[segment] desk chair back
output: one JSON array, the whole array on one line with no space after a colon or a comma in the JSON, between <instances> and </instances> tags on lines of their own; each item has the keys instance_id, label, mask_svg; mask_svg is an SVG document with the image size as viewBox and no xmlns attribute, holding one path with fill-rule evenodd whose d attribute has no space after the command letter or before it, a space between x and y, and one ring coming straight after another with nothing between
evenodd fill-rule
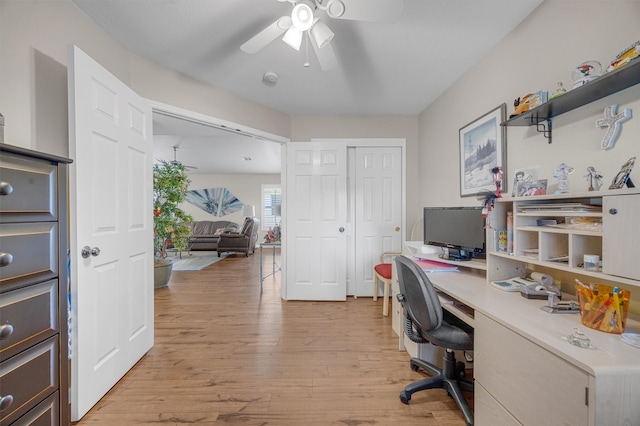
<instances>
[{"instance_id":1,"label":"desk chair back","mask_svg":"<svg viewBox=\"0 0 640 426\"><path fill-rule=\"evenodd\" d=\"M399 289L405 300L404 307L418 330L423 334L435 329L441 326L443 317L442 308L437 293L435 289L423 270L414 262L403 256L399 256L395 258L398 277Z\"/></svg>"}]
</instances>

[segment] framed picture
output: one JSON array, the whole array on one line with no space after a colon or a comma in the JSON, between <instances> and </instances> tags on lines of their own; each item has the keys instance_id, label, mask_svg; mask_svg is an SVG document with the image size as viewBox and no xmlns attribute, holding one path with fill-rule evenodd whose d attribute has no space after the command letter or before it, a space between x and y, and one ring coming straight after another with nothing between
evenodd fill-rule
<instances>
[{"instance_id":1,"label":"framed picture","mask_svg":"<svg viewBox=\"0 0 640 426\"><path fill-rule=\"evenodd\" d=\"M506 103L499 106L463 127L459 131L460 165L460 190L461 196L477 195L489 191L496 191L496 177L492 171L498 167L502 167L502 175L507 177L506 168L506 128L500 125L506 118ZM506 179L501 178L500 187L502 193L506 193Z\"/></svg>"}]
</instances>

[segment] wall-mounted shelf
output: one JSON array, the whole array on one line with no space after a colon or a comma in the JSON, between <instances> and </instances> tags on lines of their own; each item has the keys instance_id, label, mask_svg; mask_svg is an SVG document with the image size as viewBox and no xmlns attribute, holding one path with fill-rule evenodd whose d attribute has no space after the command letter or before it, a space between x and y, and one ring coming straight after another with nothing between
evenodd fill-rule
<instances>
[{"instance_id":1,"label":"wall-mounted shelf","mask_svg":"<svg viewBox=\"0 0 640 426\"><path fill-rule=\"evenodd\" d=\"M543 132L549 143L552 141L551 120L554 117L580 107L612 94L640 83L640 58L614 71L605 74L593 81L574 89L535 108L503 122L501 126L536 126L539 132Z\"/></svg>"}]
</instances>

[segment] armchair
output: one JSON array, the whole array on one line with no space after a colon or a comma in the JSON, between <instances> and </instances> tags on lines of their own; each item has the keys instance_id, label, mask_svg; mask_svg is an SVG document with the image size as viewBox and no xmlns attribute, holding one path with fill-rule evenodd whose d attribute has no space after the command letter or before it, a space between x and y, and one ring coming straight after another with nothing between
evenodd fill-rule
<instances>
[{"instance_id":1,"label":"armchair","mask_svg":"<svg viewBox=\"0 0 640 426\"><path fill-rule=\"evenodd\" d=\"M428 343L445 348L442 369L419 358L411 358L410 365L414 371L423 370L432 376L407 385L400 395L401 402L408 404L412 394L425 389L444 388L455 401L462 412L467 425L474 425L473 413L461 390L473 392L473 382L463 380L464 374L464 363L456 361L453 350L473 350L473 329L455 316L442 308L436 290L423 270L409 258L402 256L395 257L400 291L397 297L405 311L405 333L413 341L419 343Z\"/></svg>"},{"instance_id":2,"label":"armchair","mask_svg":"<svg viewBox=\"0 0 640 426\"><path fill-rule=\"evenodd\" d=\"M221 234L218 241L217 249L218 257L220 257L222 252L243 252L247 258L250 252L255 254L255 247L258 235L260 220L254 217L247 217L244 222L243 226L239 232L226 232Z\"/></svg>"}]
</instances>

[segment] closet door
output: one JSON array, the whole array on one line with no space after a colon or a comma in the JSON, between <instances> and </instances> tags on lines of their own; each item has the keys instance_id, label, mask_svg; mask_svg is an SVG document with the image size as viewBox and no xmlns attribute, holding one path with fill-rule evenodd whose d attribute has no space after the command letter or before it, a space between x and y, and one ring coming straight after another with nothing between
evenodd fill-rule
<instances>
[{"instance_id":1,"label":"closet door","mask_svg":"<svg viewBox=\"0 0 640 426\"><path fill-rule=\"evenodd\" d=\"M355 245L355 276L353 288L354 296L373 296L373 268L379 261L379 257L382 252L392 251L399 252L402 247L402 147L357 147L355 151L354 220L353 233Z\"/></svg>"}]
</instances>

